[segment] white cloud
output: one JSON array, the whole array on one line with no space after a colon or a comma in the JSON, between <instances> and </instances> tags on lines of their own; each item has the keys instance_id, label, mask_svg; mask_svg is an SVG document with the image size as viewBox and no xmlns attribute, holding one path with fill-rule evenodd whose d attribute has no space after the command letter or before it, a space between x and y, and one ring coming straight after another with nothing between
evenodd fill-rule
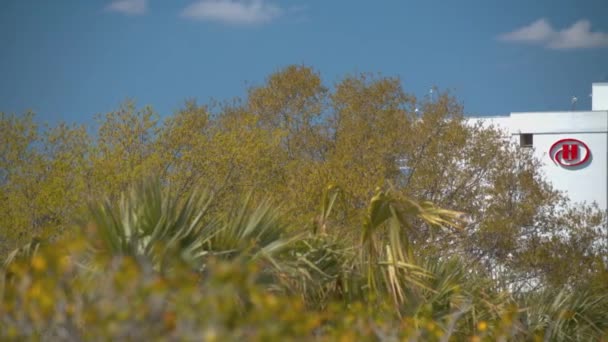
<instances>
[{"instance_id":1,"label":"white cloud","mask_svg":"<svg viewBox=\"0 0 608 342\"><path fill-rule=\"evenodd\" d=\"M147 10L147 0L115 0L109 4L106 8L107 10L115 12L119 12L124 14L133 15L137 15L144 14Z\"/></svg>"},{"instance_id":2,"label":"white cloud","mask_svg":"<svg viewBox=\"0 0 608 342\"><path fill-rule=\"evenodd\" d=\"M554 31L550 24L544 18L536 21L529 25L516 30L506 34L501 35L499 39L507 41L539 42L544 42L554 34Z\"/></svg>"},{"instance_id":3,"label":"white cloud","mask_svg":"<svg viewBox=\"0 0 608 342\"><path fill-rule=\"evenodd\" d=\"M268 22L278 17L284 13L283 9L276 5L268 3L264 0L202 0L191 4L184 9L181 14L184 17L199 20L213 21L231 24L256 24Z\"/></svg>"},{"instance_id":4,"label":"white cloud","mask_svg":"<svg viewBox=\"0 0 608 342\"><path fill-rule=\"evenodd\" d=\"M549 47L559 49L585 48L600 47L608 47L608 33L600 32L591 32L591 23L587 20L580 20L567 29L560 31L555 39L549 43Z\"/></svg>"},{"instance_id":5,"label":"white cloud","mask_svg":"<svg viewBox=\"0 0 608 342\"><path fill-rule=\"evenodd\" d=\"M568 28L561 30L555 29L546 19L542 18L528 25L511 32L498 36L499 40L511 42L521 42L540 45L552 49L574 49L591 48L608 47L608 33L591 31L591 23L587 20L583 19L578 21Z\"/></svg>"}]
</instances>

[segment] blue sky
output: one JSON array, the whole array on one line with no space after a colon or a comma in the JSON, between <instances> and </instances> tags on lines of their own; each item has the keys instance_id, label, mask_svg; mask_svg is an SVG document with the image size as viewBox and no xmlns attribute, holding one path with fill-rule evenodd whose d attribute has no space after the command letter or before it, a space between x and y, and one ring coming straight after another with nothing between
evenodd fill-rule
<instances>
[{"instance_id":1,"label":"blue sky","mask_svg":"<svg viewBox=\"0 0 608 342\"><path fill-rule=\"evenodd\" d=\"M401 77L405 91L424 97L431 85L450 90L464 104L466 113L478 115L498 115L516 111L569 110L572 95L579 97L577 109L589 109L591 82L608 81L608 0L538 0L480 1L394 0L390 1L218 0L124 0L114 1L88 0L2 0L0 7L0 111L18 114L30 109L36 112L39 120L54 123L62 120L70 122L90 122L94 114L115 110L125 98L132 98L140 105L151 105L162 115L173 113L186 99L195 98L202 104L212 98L222 100L244 95L248 86L261 84L270 73L290 64L307 64L320 72L326 84L332 86L344 76L356 72L371 72Z\"/></svg>"}]
</instances>

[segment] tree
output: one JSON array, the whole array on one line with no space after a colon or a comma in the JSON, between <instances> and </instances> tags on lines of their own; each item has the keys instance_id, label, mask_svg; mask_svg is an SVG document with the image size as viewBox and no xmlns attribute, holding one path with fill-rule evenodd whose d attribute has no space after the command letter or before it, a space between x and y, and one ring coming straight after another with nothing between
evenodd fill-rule
<instances>
[{"instance_id":1,"label":"tree","mask_svg":"<svg viewBox=\"0 0 608 342\"><path fill-rule=\"evenodd\" d=\"M89 191L93 196L99 196L105 194L116 196L127 189L128 185L147 176L159 173L159 162L156 143L159 130L158 125L158 117L151 107L147 107L141 110L136 110L135 105L132 101L126 101L117 111L108 113L104 116L97 116L97 123L99 127L97 134L97 141L92 147L90 158L91 168L90 173L87 178Z\"/></svg>"},{"instance_id":2,"label":"tree","mask_svg":"<svg viewBox=\"0 0 608 342\"><path fill-rule=\"evenodd\" d=\"M190 278L181 300L203 299L183 311L210 310L230 324L217 326L231 332L239 319L260 323L255 304L268 298L268 307L290 307L293 297L303 300L302 314L313 318L316 337L339 328L350 338L419 338L484 336L489 339L512 338L598 339L605 331L607 268L605 240L600 238L607 217L594 206L574 206L539 174L539 161L510 142L499 129L469 124L457 99L445 91L432 98L419 99L405 92L398 78L362 74L345 77L331 88L324 86L320 74L307 66L289 66L269 76L263 84L250 88L246 97L219 106L199 105L192 101L162 121L151 107L136 108L133 102L125 102L118 110L99 117L96 135L89 139L85 127L64 125L40 130L32 114L0 116L0 242L3 252L24 245L10 254L6 276L0 279L0 297L14 308L23 303L25 309L0 322L0 336L17 322L28 327L37 322L36 314L58 312L53 305L74 293L73 285L93 275L90 291L75 292L80 301L106 300L98 313L103 316L107 306L125 313L114 298L133 298L151 313L146 329L165 310L157 303L170 303L175 294L167 292L160 302L149 295L148 279L179 282ZM78 267L64 267L64 246L88 246ZM97 255L108 256L100 261L107 275L83 266ZM109 314L107 326L124 329L141 323L130 321L121 325ZM254 276L224 271L245 266L258 268ZM87 220L67 229L92 200ZM136 283L145 295L121 292ZM320 313L337 309L326 323L318 319ZM149 178L155 179L154 187L132 187ZM224 295L219 301L205 291L211 287ZM70 276L56 284L55 275L66 273ZM216 311L229 302L229 314ZM251 326L244 326L241 337L251 333ZM247 286L253 283L263 288L262 293ZM225 281L225 274L235 275L236 281ZM104 324L87 324L104 332ZM142 336L158 330L139 329ZM227 261L216 268L212 259ZM209 315L195 315L207 324ZM84 236L84 240L70 240L71 235ZM245 287L235 286L241 280L248 282Z\"/></svg>"},{"instance_id":3,"label":"tree","mask_svg":"<svg viewBox=\"0 0 608 342\"><path fill-rule=\"evenodd\" d=\"M28 241L33 237L53 237L62 233L69 225L71 219L80 207L84 196L85 184L84 176L87 166L89 140L84 127L70 126L62 123L52 129L47 127L41 132L35 123L33 114L29 113L18 117L1 113L0 122L0 134L2 141L0 149L0 224L0 253L4 254L8 250Z\"/></svg>"},{"instance_id":4,"label":"tree","mask_svg":"<svg viewBox=\"0 0 608 342\"><path fill-rule=\"evenodd\" d=\"M562 260L548 250L555 248L578 260L571 265L585 265L591 275L601 274L603 247L584 248L584 244L597 238L599 233L593 230L606 217L593 208L573 208L569 214L560 209L569 206L563 195L553 190L539 172L539 162L510 143L499 130L467 123L461 104L447 92L439 92L436 97L419 99L405 92L399 78L363 74L346 76L331 88L324 85L319 73L307 66L288 66L269 76L263 84L250 88L245 98L218 106L198 105L192 100L163 123L151 107L137 109L133 102L126 102L118 110L99 117L96 138L90 142L83 128L61 126L40 134L31 116L2 117L3 148L1 165L2 195L8 200L2 205L4 238L15 244L20 233L24 239L65 226L66 218L83 207L82 199L109 195L113 200L132 183L154 175L177 196L188 196L193 188L208 187L215 198L213 212L226 212L237 199L238 194L251 193L253 201L270 196L291 214L296 232L311 229L318 220L318 200L328 185L340 187L344 194L334 205L334 215L324 218L325 226L339 232L344 242L353 245L359 242L355 230L364 218L368 199L381 190L389 189L399 195L466 213L468 226L457 234L433 229L422 221L408 234L412 244L425 247L416 250L431 257L440 257L447 254L460 256L472 267L480 268L500 279L497 285L504 289L545 280L556 284L563 274L555 265ZM564 238L547 239L557 234Z\"/></svg>"}]
</instances>

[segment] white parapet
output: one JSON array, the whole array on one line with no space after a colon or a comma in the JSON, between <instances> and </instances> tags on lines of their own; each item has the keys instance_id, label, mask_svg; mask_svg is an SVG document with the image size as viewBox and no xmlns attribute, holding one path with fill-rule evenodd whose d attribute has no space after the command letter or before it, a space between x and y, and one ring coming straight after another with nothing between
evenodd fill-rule
<instances>
[{"instance_id":1,"label":"white parapet","mask_svg":"<svg viewBox=\"0 0 608 342\"><path fill-rule=\"evenodd\" d=\"M608 111L608 83L593 83L592 88L592 111Z\"/></svg>"}]
</instances>

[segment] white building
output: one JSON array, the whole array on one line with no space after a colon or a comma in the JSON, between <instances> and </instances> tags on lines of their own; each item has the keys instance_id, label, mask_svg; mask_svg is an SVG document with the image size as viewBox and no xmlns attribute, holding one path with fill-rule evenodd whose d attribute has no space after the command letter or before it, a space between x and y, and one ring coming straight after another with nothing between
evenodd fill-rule
<instances>
[{"instance_id":1,"label":"white building","mask_svg":"<svg viewBox=\"0 0 608 342\"><path fill-rule=\"evenodd\" d=\"M470 118L471 122L481 121L485 123L491 123L507 131L511 136L513 140L522 146L532 148L534 153L543 163L543 173L556 189L565 191L572 201L579 202L597 202L601 209L608 209L608 83L593 83L592 88L592 111L533 112L512 113L508 116L500 117L488 117Z\"/></svg>"}]
</instances>

